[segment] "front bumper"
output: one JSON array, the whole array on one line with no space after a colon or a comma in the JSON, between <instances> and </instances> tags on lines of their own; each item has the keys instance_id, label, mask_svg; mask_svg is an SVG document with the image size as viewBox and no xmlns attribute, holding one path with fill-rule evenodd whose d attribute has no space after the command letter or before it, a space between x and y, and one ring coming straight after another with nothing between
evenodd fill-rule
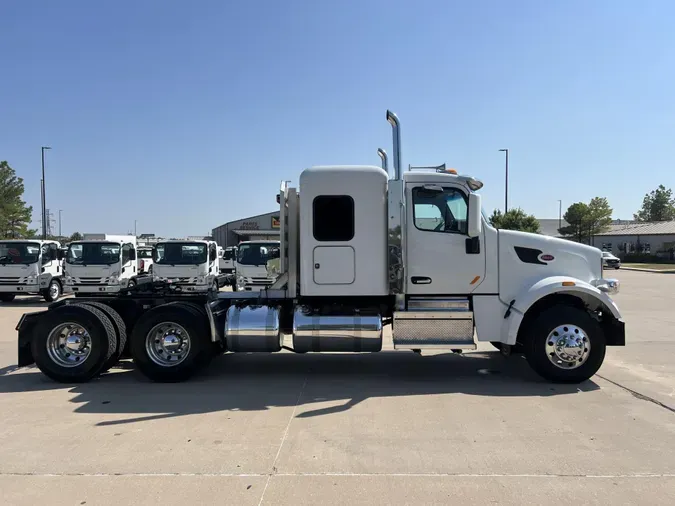
<instances>
[{"instance_id":1,"label":"front bumper","mask_svg":"<svg viewBox=\"0 0 675 506\"><path fill-rule=\"evenodd\" d=\"M7 285L0 285L0 292L3 293L31 293L29 294L39 293L40 289L40 285L36 283L37 284L29 284Z\"/></svg>"},{"instance_id":2,"label":"front bumper","mask_svg":"<svg viewBox=\"0 0 675 506\"><path fill-rule=\"evenodd\" d=\"M75 293L116 293L120 291L121 285L66 285Z\"/></svg>"}]
</instances>

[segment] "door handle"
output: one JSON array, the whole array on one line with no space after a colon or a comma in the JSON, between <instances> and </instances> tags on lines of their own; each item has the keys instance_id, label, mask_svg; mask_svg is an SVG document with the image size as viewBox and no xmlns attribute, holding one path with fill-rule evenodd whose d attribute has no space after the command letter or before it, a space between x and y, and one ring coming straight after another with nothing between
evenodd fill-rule
<instances>
[{"instance_id":1,"label":"door handle","mask_svg":"<svg viewBox=\"0 0 675 506\"><path fill-rule=\"evenodd\" d=\"M418 276L414 276L412 277L411 278L411 282L414 284L431 284L432 280L432 279L428 277Z\"/></svg>"}]
</instances>

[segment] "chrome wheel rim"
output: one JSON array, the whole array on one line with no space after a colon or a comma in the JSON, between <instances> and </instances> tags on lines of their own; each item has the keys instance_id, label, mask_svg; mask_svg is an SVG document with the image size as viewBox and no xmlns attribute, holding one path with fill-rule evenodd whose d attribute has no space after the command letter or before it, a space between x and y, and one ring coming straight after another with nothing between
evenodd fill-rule
<instances>
[{"instance_id":1,"label":"chrome wheel rim","mask_svg":"<svg viewBox=\"0 0 675 506\"><path fill-rule=\"evenodd\" d=\"M154 363L163 367L173 367L183 362L187 357L190 351L191 345L189 334L184 327L173 322L163 322L154 326L148 333L146 337L146 351L149 357Z\"/></svg>"},{"instance_id":2,"label":"chrome wheel rim","mask_svg":"<svg viewBox=\"0 0 675 506\"><path fill-rule=\"evenodd\" d=\"M547 338L545 346L547 356L550 362L559 368L567 370L578 368L586 362L590 354L591 344L587 334L583 329L575 325L568 324L558 326L550 332Z\"/></svg>"},{"instance_id":3,"label":"chrome wheel rim","mask_svg":"<svg viewBox=\"0 0 675 506\"><path fill-rule=\"evenodd\" d=\"M91 338L87 330L80 325L72 322L68 322L59 325L52 329L47 338L46 345L49 357L53 362L62 367L75 367L85 362L91 353Z\"/></svg>"},{"instance_id":4,"label":"chrome wheel rim","mask_svg":"<svg viewBox=\"0 0 675 506\"><path fill-rule=\"evenodd\" d=\"M59 287L58 283L54 282L50 285L49 289L49 293L51 298L55 299L58 297L59 293Z\"/></svg>"}]
</instances>

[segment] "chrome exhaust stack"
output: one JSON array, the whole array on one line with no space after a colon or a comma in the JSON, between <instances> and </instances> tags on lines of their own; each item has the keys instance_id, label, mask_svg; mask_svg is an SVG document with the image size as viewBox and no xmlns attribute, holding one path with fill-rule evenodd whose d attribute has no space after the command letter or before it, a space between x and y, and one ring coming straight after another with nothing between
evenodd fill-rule
<instances>
[{"instance_id":1,"label":"chrome exhaust stack","mask_svg":"<svg viewBox=\"0 0 675 506\"><path fill-rule=\"evenodd\" d=\"M386 117L388 122L392 125L393 133L393 146L394 152L393 156L394 174L394 180L401 180L401 153L400 130L400 123L395 113L387 110Z\"/></svg>"},{"instance_id":2,"label":"chrome exhaust stack","mask_svg":"<svg viewBox=\"0 0 675 506\"><path fill-rule=\"evenodd\" d=\"M388 160L387 153L382 148L378 148L377 152L379 156L381 158L382 170L383 168L388 175Z\"/></svg>"}]
</instances>

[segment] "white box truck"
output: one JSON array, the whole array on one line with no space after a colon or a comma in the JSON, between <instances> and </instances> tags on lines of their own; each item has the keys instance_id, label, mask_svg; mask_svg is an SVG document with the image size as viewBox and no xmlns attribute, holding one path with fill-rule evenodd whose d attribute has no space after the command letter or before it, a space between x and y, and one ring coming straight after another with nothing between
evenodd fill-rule
<instances>
[{"instance_id":1,"label":"white box truck","mask_svg":"<svg viewBox=\"0 0 675 506\"><path fill-rule=\"evenodd\" d=\"M474 350L478 342L491 342L505 354L523 354L534 371L553 382L576 383L590 378L602 365L607 346L625 346L625 323L611 295L619 290L619 282L604 278L600 250L558 238L492 228L481 209L480 180L448 170L402 171L399 120L393 113L386 112L394 132L394 174L375 166L330 166L309 168L300 173L298 189L283 183L280 189L280 275L272 286L256 291L220 292L196 296L173 291L170 287L107 300L102 308L65 300L40 313L25 314L19 324L19 366L36 362L41 371L57 381L83 381L105 370L112 350L119 350L119 337L106 322L122 320L131 327L130 351L137 368L154 381L178 381L187 379L219 352L268 353L287 349L296 352L379 352L382 348L384 326L390 326L394 350L422 351ZM284 336L289 336L293 345L286 348ZM80 358L73 366L73 352ZM86 339L71 339L73 333Z\"/></svg>"},{"instance_id":2,"label":"white box truck","mask_svg":"<svg viewBox=\"0 0 675 506\"><path fill-rule=\"evenodd\" d=\"M63 267L62 262L63 254L59 243L55 241L27 240L1 240L0 245L0 302L11 302L18 295L40 295L48 302L56 301L63 292Z\"/></svg>"},{"instance_id":3,"label":"white box truck","mask_svg":"<svg viewBox=\"0 0 675 506\"><path fill-rule=\"evenodd\" d=\"M235 277L234 291L258 291L272 285L275 281L278 275L274 264L279 262L280 254L280 242L271 240L261 240L259 241L242 241L238 245L234 263Z\"/></svg>"},{"instance_id":4,"label":"white box truck","mask_svg":"<svg viewBox=\"0 0 675 506\"><path fill-rule=\"evenodd\" d=\"M84 234L82 240L71 242L68 247L65 262L65 279L68 289L78 297L85 295L108 295L117 293L122 289L135 286L139 280L139 276L136 252L136 237L132 235L90 234Z\"/></svg>"},{"instance_id":5,"label":"white box truck","mask_svg":"<svg viewBox=\"0 0 675 506\"><path fill-rule=\"evenodd\" d=\"M208 240L168 240L157 243L154 247L153 262L153 281L162 281L176 285L185 291L193 293L198 292L218 291L222 283L219 268L219 261L217 253L217 242Z\"/></svg>"}]
</instances>

